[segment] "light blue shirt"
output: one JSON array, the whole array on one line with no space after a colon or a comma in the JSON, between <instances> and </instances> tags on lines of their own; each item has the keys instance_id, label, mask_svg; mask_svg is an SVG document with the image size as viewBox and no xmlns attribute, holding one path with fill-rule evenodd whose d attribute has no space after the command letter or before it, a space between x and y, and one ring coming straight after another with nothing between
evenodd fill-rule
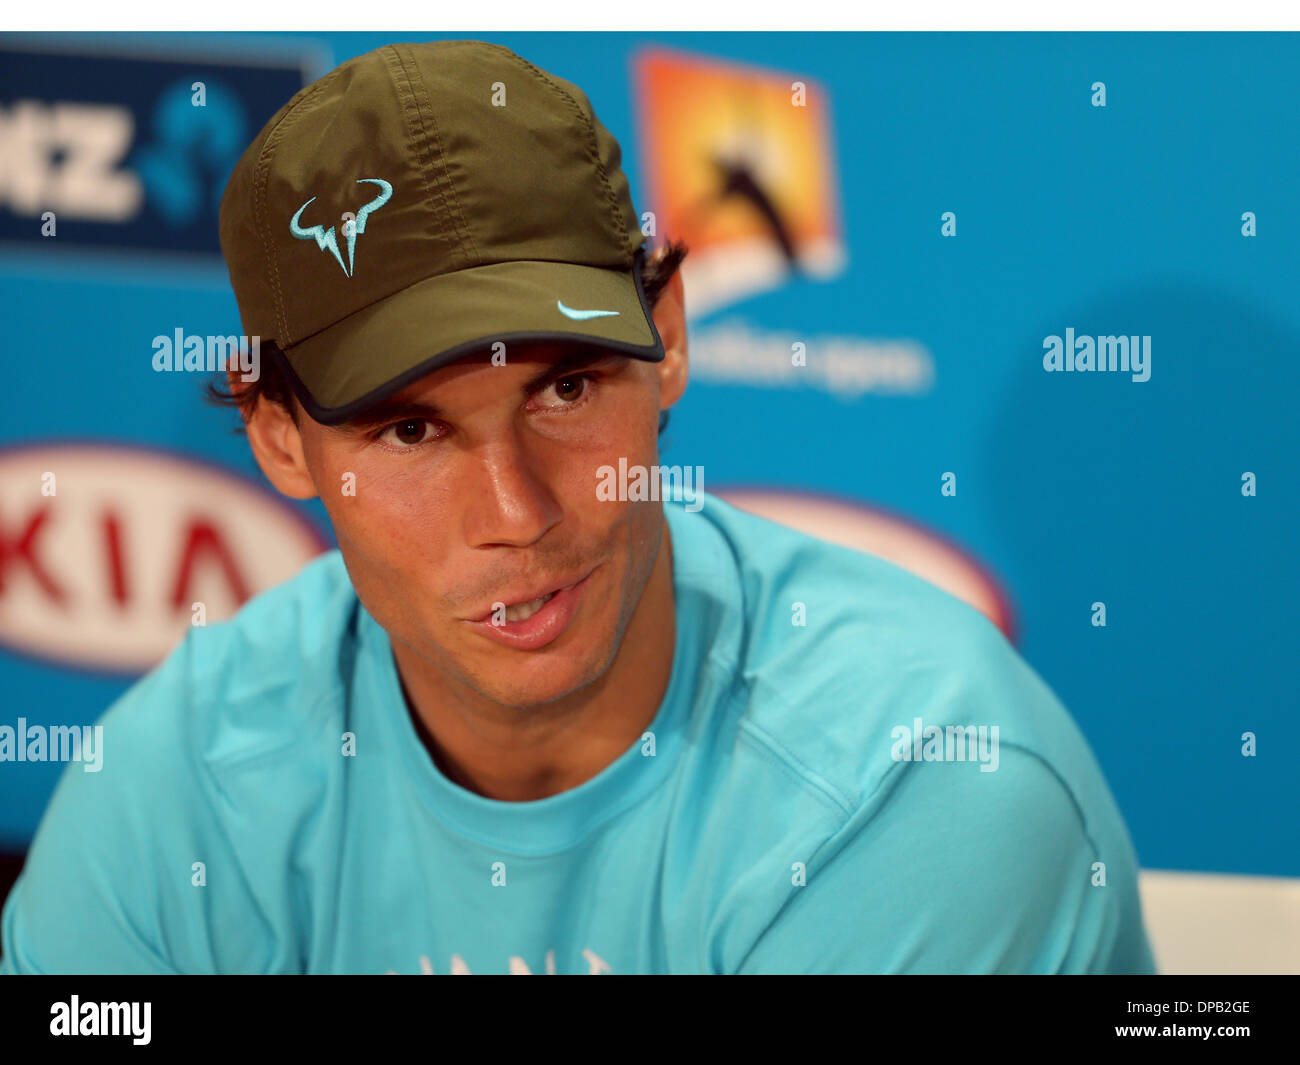
<instances>
[{"instance_id":1,"label":"light blue shirt","mask_svg":"<svg viewBox=\"0 0 1300 1065\"><path fill-rule=\"evenodd\" d=\"M223 623L198 629L104 715L102 771L66 770L3 913L3 973L599 973L1154 972L1137 893L1135 856L1121 816L1087 744L1059 701L981 613L893 564L751 517L706 494L702 511L668 503L678 630L669 688L645 736L583 785L536 802L485 799L445 779L421 743L402 696L387 635L359 604L338 552L327 554Z\"/></svg>"}]
</instances>

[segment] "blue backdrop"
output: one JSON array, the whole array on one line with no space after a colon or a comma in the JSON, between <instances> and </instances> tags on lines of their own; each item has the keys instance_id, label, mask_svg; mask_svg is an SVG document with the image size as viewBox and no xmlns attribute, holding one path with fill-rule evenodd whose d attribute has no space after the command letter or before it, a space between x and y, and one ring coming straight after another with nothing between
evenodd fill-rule
<instances>
[{"instance_id":1,"label":"blue backdrop","mask_svg":"<svg viewBox=\"0 0 1300 1065\"><path fill-rule=\"evenodd\" d=\"M929 355L934 382L922 392L845 394L705 374L688 392L665 436L665 461L702 465L713 484L795 488L880 506L943 534L991 571L1012 602L1018 647L1070 708L1097 753L1130 827L1143 867L1300 876L1296 778L1300 717L1295 678L1298 346L1299 144L1292 131L1300 84L1300 41L1292 34L591 34L459 33L500 43L583 88L621 145L638 209L647 209L633 55L647 43L814 80L827 99L845 264L834 276L797 278L734 298L691 322L703 338L722 320L784 335L907 339ZM5 306L4 363L10 385L0 410L0 446L110 440L186 455L260 480L230 415L203 404L199 379L152 372L150 338L178 327L194 335L239 333L235 303L215 243L215 198L233 157L295 88L348 57L419 34L9 36L0 40L0 298ZM69 158L29 129L59 130L58 103L109 104L134 116L121 167L137 175L142 203L128 219L79 218L73 193L48 186L44 198L66 195L57 237L42 238L30 184ZM130 681L129 673L76 662L76 610L34 649L12 638L0 652L1 722L90 722ZM1043 371L1044 337L1075 334L1151 336L1151 378ZM34 494L4 481L0 465L0 629L21 635L30 568L18 544ZM61 767L0 761L0 844L20 849L30 837ZM208 85L210 114L199 135L169 119L198 79ZM81 556L48 540L41 564L75 570ZM957 236L940 235L944 211L956 213ZM941 494L942 473L957 473L957 495ZM1106 107L1092 106L1093 83L1106 83ZM1106 603L1106 627L1093 625L1093 602ZM1245 472L1256 474L1257 495L1242 495ZM1245 732L1256 735L1256 754L1242 756ZM320 510L300 509L328 537ZM1255 214L1256 236L1243 235L1244 213Z\"/></svg>"}]
</instances>

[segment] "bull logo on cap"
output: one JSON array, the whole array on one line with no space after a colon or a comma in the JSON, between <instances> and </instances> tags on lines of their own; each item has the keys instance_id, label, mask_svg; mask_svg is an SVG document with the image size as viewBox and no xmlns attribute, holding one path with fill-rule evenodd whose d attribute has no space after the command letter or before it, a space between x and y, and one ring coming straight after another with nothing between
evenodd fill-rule
<instances>
[{"instance_id":1,"label":"bull logo on cap","mask_svg":"<svg viewBox=\"0 0 1300 1065\"><path fill-rule=\"evenodd\" d=\"M298 239L314 239L321 250L329 250L348 277L353 276L354 254L357 235L364 233L367 216L387 204L394 190L389 182L377 178L358 179L357 183L371 183L379 186L381 191L376 197L357 211L354 219L349 220L344 226L348 259L345 264L339 248L334 225L326 229L319 224L303 228L299 222L304 211L317 197L312 197L301 206L290 221L290 233Z\"/></svg>"}]
</instances>

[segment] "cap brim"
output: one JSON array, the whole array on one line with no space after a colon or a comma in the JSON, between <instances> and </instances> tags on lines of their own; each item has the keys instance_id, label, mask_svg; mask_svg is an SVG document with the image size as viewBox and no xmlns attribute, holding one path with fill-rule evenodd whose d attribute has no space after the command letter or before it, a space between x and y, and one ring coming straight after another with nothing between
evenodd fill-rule
<instances>
[{"instance_id":1,"label":"cap brim","mask_svg":"<svg viewBox=\"0 0 1300 1065\"><path fill-rule=\"evenodd\" d=\"M460 270L423 280L282 351L294 391L313 420L330 425L342 423L436 369L468 356L494 352L494 344L501 343L508 361L512 345L543 343L597 348L647 361L662 361L665 352L641 284L642 251L638 251L633 268L625 271L551 261L512 261Z\"/></svg>"}]
</instances>

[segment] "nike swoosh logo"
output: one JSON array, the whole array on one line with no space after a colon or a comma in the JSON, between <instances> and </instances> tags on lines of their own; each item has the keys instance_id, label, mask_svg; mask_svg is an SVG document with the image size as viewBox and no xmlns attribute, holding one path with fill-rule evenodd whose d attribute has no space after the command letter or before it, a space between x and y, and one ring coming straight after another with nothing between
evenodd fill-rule
<instances>
[{"instance_id":1,"label":"nike swoosh logo","mask_svg":"<svg viewBox=\"0 0 1300 1065\"><path fill-rule=\"evenodd\" d=\"M612 316L618 316L621 312L595 309L588 310L568 308L562 301L557 300L557 309L568 318L575 320L586 320L596 318Z\"/></svg>"}]
</instances>

